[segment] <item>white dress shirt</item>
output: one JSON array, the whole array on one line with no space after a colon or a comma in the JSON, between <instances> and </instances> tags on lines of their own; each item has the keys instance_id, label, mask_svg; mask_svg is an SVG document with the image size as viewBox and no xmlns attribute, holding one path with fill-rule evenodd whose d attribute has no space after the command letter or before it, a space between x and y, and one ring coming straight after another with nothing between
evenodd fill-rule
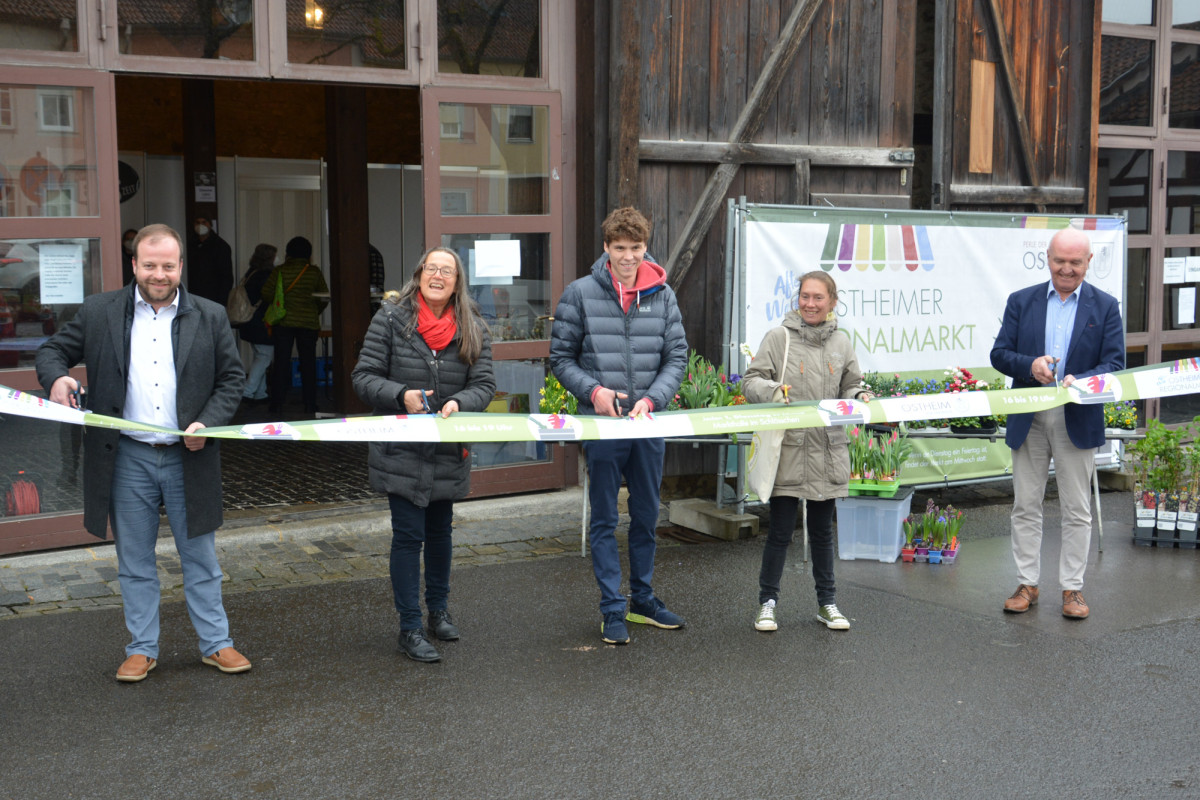
<instances>
[{"instance_id":1,"label":"white dress shirt","mask_svg":"<svg viewBox=\"0 0 1200 800\"><path fill-rule=\"evenodd\" d=\"M131 421L178 429L176 401L176 376L173 353L172 326L178 311L179 295L178 290L170 304L157 311L143 299L139 289L135 289L136 293L131 335L131 347L124 413L124 418ZM137 440L152 444L173 444L179 441L178 435L141 431L122 432Z\"/></svg>"}]
</instances>

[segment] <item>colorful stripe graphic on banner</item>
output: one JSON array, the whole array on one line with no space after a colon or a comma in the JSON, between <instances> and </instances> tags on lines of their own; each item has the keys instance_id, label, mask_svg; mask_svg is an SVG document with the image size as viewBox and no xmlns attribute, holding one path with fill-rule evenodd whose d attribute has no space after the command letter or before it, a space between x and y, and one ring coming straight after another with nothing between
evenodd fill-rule
<instances>
[{"instance_id":1,"label":"colorful stripe graphic on banner","mask_svg":"<svg viewBox=\"0 0 1200 800\"><path fill-rule=\"evenodd\" d=\"M846 273L853 268L861 272L870 269L881 271L890 266L894 270L906 269L910 272L922 267L927 271L933 270L935 261L927 227L923 225L846 224L829 226L819 266L827 273L836 269Z\"/></svg>"},{"instance_id":2,"label":"colorful stripe graphic on banner","mask_svg":"<svg viewBox=\"0 0 1200 800\"><path fill-rule=\"evenodd\" d=\"M202 429L192 435L217 438L325 441L492 442L657 438L740 433L765 430L984 416L1041 411L1070 403L1089 404L1200 393L1200 365L1195 358L1084 378L1065 388L1059 386L882 398L866 403L849 400L832 400L784 405L749 405L660 413L637 419L534 414L457 413L445 419L432 415L399 415L291 422L270 422ZM141 424L58 405L36 395L0 386L0 412L44 420L126 430L156 431L183 435L182 431Z\"/></svg>"}]
</instances>

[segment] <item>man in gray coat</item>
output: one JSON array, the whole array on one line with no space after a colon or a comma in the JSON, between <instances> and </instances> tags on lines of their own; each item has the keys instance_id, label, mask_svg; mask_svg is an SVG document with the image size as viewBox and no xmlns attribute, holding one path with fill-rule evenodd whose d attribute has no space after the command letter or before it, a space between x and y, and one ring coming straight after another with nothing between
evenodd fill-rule
<instances>
[{"instance_id":1,"label":"man in gray coat","mask_svg":"<svg viewBox=\"0 0 1200 800\"><path fill-rule=\"evenodd\" d=\"M579 413L635 417L666 409L680 386L687 365L687 344L675 295L666 282L666 272L645 255L651 224L638 210L628 206L611 212L602 225L605 254L594 263L591 275L572 282L563 293L555 312L550 351L551 369L561 384L579 400ZM589 535L595 576L601 591L602 639L607 644L626 644L629 640L627 621L671 629L682 628L685 620L667 609L653 593L652 584L664 449L663 438L591 441L585 447L589 479L592 520ZM628 537L631 599L627 607L621 588L622 575L615 530L618 521L617 500L623 476L628 489L630 521Z\"/></svg>"},{"instance_id":2,"label":"man in gray coat","mask_svg":"<svg viewBox=\"0 0 1200 800\"><path fill-rule=\"evenodd\" d=\"M182 242L170 226L154 224L140 230L134 242L134 281L122 289L87 297L76 316L37 350L37 376L53 402L81 408L80 384L68 371L82 361L86 366L88 407L99 414L193 433L202 428L229 424L238 405L245 376L224 308L189 293L180 286ZM104 540L111 519L115 542L126 623L132 638L116 677L123 682L141 681L157 664L160 591L155 556L161 503L165 507L182 565L186 603L197 633L203 662L229 674L250 670L251 663L233 648L221 595L222 572L215 554L215 531L223 522L219 447L217 441L195 436L89 428L84 439L84 524L88 531Z\"/></svg>"}]
</instances>

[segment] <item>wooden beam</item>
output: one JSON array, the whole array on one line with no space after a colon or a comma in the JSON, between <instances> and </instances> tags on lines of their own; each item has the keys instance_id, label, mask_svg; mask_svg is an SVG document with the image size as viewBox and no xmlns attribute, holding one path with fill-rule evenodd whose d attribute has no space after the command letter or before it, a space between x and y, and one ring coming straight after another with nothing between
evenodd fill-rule
<instances>
[{"instance_id":1,"label":"wooden beam","mask_svg":"<svg viewBox=\"0 0 1200 800\"><path fill-rule=\"evenodd\" d=\"M794 63L801 45L821 4L821 0L799 0L793 8L791 15L781 31L780 39L772 49L740 115L730 135L730 141L736 143L748 142L758 133L785 75ZM670 285L677 290L693 262L694 258L717 213L723 205L724 197L738 169L738 165L721 163L707 183L674 245L666 264Z\"/></svg>"},{"instance_id":2,"label":"wooden beam","mask_svg":"<svg viewBox=\"0 0 1200 800\"><path fill-rule=\"evenodd\" d=\"M911 148L884 148L833 146L652 140L640 140L638 153L640 161L771 165L784 166L807 160L818 167L835 167L900 168L913 165L915 151Z\"/></svg>"},{"instance_id":3,"label":"wooden beam","mask_svg":"<svg viewBox=\"0 0 1200 800\"><path fill-rule=\"evenodd\" d=\"M610 43L609 118L610 161L607 209L636 205L638 201L638 145L640 129L640 111L641 59L640 38L627 32L627 22L639 18L636 0L613 0L611 8Z\"/></svg>"},{"instance_id":4,"label":"wooden beam","mask_svg":"<svg viewBox=\"0 0 1200 800\"><path fill-rule=\"evenodd\" d=\"M968 171L972 173L993 173L995 89L995 63L974 59L971 63L969 150Z\"/></svg>"},{"instance_id":5,"label":"wooden beam","mask_svg":"<svg viewBox=\"0 0 1200 800\"><path fill-rule=\"evenodd\" d=\"M948 192L946 188L953 179L953 158L952 145L954 141L953 115L955 94L953 64L956 18L950 5L953 0L935 0L935 21L934 88L932 146L931 207L936 210L948 209Z\"/></svg>"},{"instance_id":6,"label":"wooden beam","mask_svg":"<svg viewBox=\"0 0 1200 800\"><path fill-rule=\"evenodd\" d=\"M1093 11L1093 20L1091 92L1089 96L1089 136L1090 146L1088 164L1088 199L1087 212L1095 215L1097 206L1098 138L1101 59L1102 3L1096 1Z\"/></svg>"},{"instance_id":7,"label":"wooden beam","mask_svg":"<svg viewBox=\"0 0 1200 800\"><path fill-rule=\"evenodd\" d=\"M1033 146L1016 81L1016 75L1009 44L997 0L988 0L987 4L1001 56L1008 96L1011 103L1017 127L1017 131L1028 179L1031 185L1036 187L1040 185Z\"/></svg>"},{"instance_id":8,"label":"wooden beam","mask_svg":"<svg viewBox=\"0 0 1200 800\"><path fill-rule=\"evenodd\" d=\"M328 162L329 283L332 291L332 381L335 409L341 416L366 411L370 408L354 392L350 377L371 318L368 260L367 165L367 105L365 88L360 86L332 84L325 87L327 156Z\"/></svg>"},{"instance_id":9,"label":"wooden beam","mask_svg":"<svg viewBox=\"0 0 1200 800\"><path fill-rule=\"evenodd\" d=\"M795 180L793 186L793 202L797 205L807 205L810 203L811 185L811 162L806 159L800 159L795 164Z\"/></svg>"},{"instance_id":10,"label":"wooden beam","mask_svg":"<svg viewBox=\"0 0 1200 800\"><path fill-rule=\"evenodd\" d=\"M1080 205L1086 200L1086 192L1085 188L1066 187L1004 186L954 184L949 187L949 202L974 205L1009 204L1053 205Z\"/></svg>"}]
</instances>

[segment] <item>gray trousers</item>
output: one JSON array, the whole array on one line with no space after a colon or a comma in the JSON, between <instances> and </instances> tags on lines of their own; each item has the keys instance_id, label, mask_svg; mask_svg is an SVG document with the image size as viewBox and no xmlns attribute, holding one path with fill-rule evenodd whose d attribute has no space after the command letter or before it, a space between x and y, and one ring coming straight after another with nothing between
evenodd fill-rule
<instances>
[{"instance_id":1,"label":"gray trousers","mask_svg":"<svg viewBox=\"0 0 1200 800\"><path fill-rule=\"evenodd\" d=\"M1051 458L1054 462L1061 514L1061 545L1059 565L1059 582L1063 590L1082 590L1091 534L1091 483L1094 470L1095 448L1079 449L1071 443L1066 430L1063 407L1035 413L1031 429L1023 445L1013 452L1014 505L1012 515L1012 550L1021 583L1037 587L1040 577L1040 561L1043 526L1043 503Z\"/></svg>"}]
</instances>

